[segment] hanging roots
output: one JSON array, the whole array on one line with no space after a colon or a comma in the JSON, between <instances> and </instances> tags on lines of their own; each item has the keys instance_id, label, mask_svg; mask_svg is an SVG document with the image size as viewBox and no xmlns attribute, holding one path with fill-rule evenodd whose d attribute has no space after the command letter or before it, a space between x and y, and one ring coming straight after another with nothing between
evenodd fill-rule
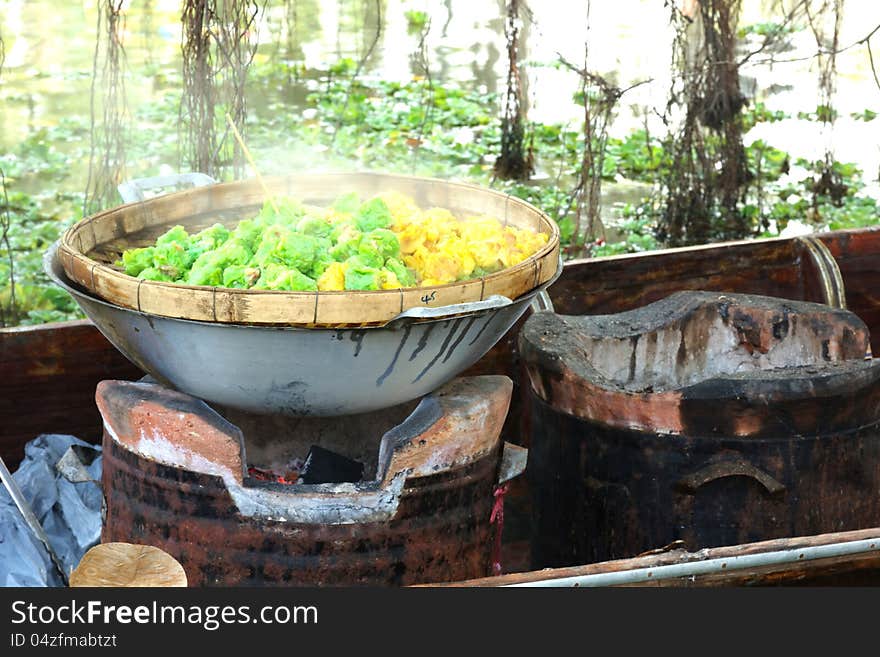
<instances>
[{"instance_id":1,"label":"hanging roots","mask_svg":"<svg viewBox=\"0 0 880 657\"><path fill-rule=\"evenodd\" d=\"M672 246L703 243L716 239L736 239L748 237L755 229L750 218L741 210L747 189L753 180L743 143L741 111L746 101L739 88L739 64L735 56L736 30L741 0L701 0L695 26L701 28L699 41L692 43L688 33L691 21L673 8L673 23L676 29L673 57L674 80L666 117L667 123L672 123L671 110L676 105L684 109L684 117L667 137L666 146L672 157L672 165L662 181L666 194L666 203L658 226L658 237Z\"/></svg>"},{"instance_id":2,"label":"hanging roots","mask_svg":"<svg viewBox=\"0 0 880 657\"><path fill-rule=\"evenodd\" d=\"M5 174L0 167L0 206L0 246L4 251L5 264L9 269L8 280L0 283L0 292L4 292L0 298L0 328L16 324L18 312L15 285L14 260L9 238L9 232L11 225L11 216ZM2 70L5 59L5 45L0 34L0 77L2 77ZM8 288L8 296L4 291Z\"/></svg>"},{"instance_id":3,"label":"hanging roots","mask_svg":"<svg viewBox=\"0 0 880 657\"><path fill-rule=\"evenodd\" d=\"M348 89L343 106L337 117L330 142L334 142L341 128L350 103L351 95L354 91L357 82L363 70L371 59L380 40L384 25L383 10L383 0L373 0L372 10L375 16L375 28L370 42L358 63L348 83ZM363 0L363 7L364 27L368 24L371 11L371 5L370 0ZM341 22L337 32L337 52L341 51ZM330 80L328 75L328 86Z\"/></svg>"},{"instance_id":4,"label":"hanging roots","mask_svg":"<svg viewBox=\"0 0 880 657\"><path fill-rule=\"evenodd\" d=\"M414 174L420 152L420 147L428 126L432 124L435 104L435 90L430 68L430 63L428 55L427 38L431 28L431 23L429 19L421 28L419 36L419 41L416 51L411 54L411 61L415 70L424 80L424 85L421 92L420 105L425 110L420 122L418 130L415 136L411 136L408 140L412 148L412 172Z\"/></svg>"},{"instance_id":5,"label":"hanging roots","mask_svg":"<svg viewBox=\"0 0 880 657\"><path fill-rule=\"evenodd\" d=\"M588 39L585 46L584 68L580 69L561 58L562 63L580 76L584 119L584 142L582 158L577 180L568 207L575 206L574 242L567 256L580 257L588 255L589 242L598 237L605 237L601 219L601 195L602 179L609 128L620 100L627 92L650 81L644 80L622 89L601 75L587 70L588 54Z\"/></svg>"},{"instance_id":6,"label":"hanging roots","mask_svg":"<svg viewBox=\"0 0 880 657\"><path fill-rule=\"evenodd\" d=\"M145 65L150 69L153 64L153 54L152 50L153 40L153 12L154 14L153 0L143 0L143 13L141 34L142 38L145 55Z\"/></svg>"},{"instance_id":7,"label":"hanging roots","mask_svg":"<svg viewBox=\"0 0 880 657\"><path fill-rule=\"evenodd\" d=\"M83 204L83 214L86 215L116 204L118 200L117 188L125 176L127 132L127 116L124 76L125 53L122 40L125 29L125 16L121 9L125 0L105 0L98 13L97 30L97 40L93 62L90 109L91 143L89 169ZM99 100L97 96L99 88L105 95ZM97 106L100 102L101 116L99 122Z\"/></svg>"},{"instance_id":8,"label":"hanging roots","mask_svg":"<svg viewBox=\"0 0 880 657\"><path fill-rule=\"evenodd\" d=\"M300 33L300 19L297 4L297 0L284 0L285 8L285 58L290 61L303 59L304 55L301 44Z\"/></svg>"},{"instance_id":9,"label":"hanging roots","mask_svg":"<svg viewBox=\"0 0 880 657\"><path fill-rule=\"evenodd\" d=\"M505 34L507 38L508 68L507 85L502 123L501 152L494 165L494 174L503 179L528 180L534 171L534 157L532 145L526 146L524 98L524 91L518 61L520 9L520 0L510 0L507 6L507 19L505 25Z\"/></svg>"},{"instance_id":10,"label":"hanging roots","mask_svg":"<svg viewBox=\"0 0 880 657\"><path fill-rule=\"evenodd\" d=\"M813 196L812 201L814 215L818 216L819 198L826 195L836 205L840 206L849 189L834 166L834 156L832 138L833 125L836 117L833 101L836 89L836 56L839 49L839 35L841 23L843 0L823 0L815 13L807 4L806 16L817 43L818 51L819 85L819 116L826 139L822 169L813 184ZM828 24L830 18L830 36Z\"/></svg>"},{"instance_id":11,"label":"hanging roots","mask_svg":"<svg viewBox=\"0 0 880 657\"><path fill-rule=\"evenodd\" d=\"M245 134L246 101L245 90L248 70L256 51L256 42L249 37L255 26L261 6L254 0L185 0L181 17L183 28L182 54L183 64L183 92L179 111L181 132L180 145L181 168L205 173L219 179L231 168L234 178L240 178L244 171L244 155L225 122L225 114L230 116L240 133Z\"/></svg>"}]
</instances>

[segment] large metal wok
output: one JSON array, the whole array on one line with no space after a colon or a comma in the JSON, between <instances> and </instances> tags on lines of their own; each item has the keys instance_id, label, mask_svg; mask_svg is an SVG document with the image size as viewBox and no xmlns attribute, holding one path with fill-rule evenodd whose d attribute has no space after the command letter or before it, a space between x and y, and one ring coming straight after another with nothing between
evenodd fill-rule
<instances>
[{"instance_id":1,"label":"large metal wok","mask_svg":"<svg viewBox=\"0 0 880 657\"><path fill-rule=\"evenodd\" d=\"M44 268L53 281L68 292L111 343L133 363L163 383L209 402L259 413L325 416L362 413L392 406L425 395L455 377L482 357L507 331L562 271L561 262L555 278L513 301L497 295L478 302L435 308L419 308L406 311L384 326L345 330L312 328L273 327L202 322L153 315L107 303L83 291L67 278L57 256L57 243L44 255Z\"/></svg>"}]
</instances>

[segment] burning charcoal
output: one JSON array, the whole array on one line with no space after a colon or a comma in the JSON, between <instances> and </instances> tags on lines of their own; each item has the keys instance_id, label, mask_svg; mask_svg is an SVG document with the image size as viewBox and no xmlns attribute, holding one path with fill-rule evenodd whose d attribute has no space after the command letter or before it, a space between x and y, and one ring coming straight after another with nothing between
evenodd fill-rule
<instances>
[{"instance_id":1,"label":"burning charcoal","mask_svg":"<svg viewBox=\"0 0 880 657\"><path fill-rule=\"evenodd\" d=\"M288 485L297 483L299 478L298 470L289 470L283 474L279 474L267 469L258 468L254 466L248 466L248 475L253 478L260 481L270 481L275 483L286 484Z\"/></svg>"},{"instance_id":2,"label":"burning charcoal","mask_svg":"<svg viewBox=\"0 0 880 657\"><path fill-rule=\"evenodd\" d=\"M307 484L328 483L356 482L361 480L365 466L361 463L313 444L310 449L300 474L300 481Z\"/></svg>"}]
</instances>

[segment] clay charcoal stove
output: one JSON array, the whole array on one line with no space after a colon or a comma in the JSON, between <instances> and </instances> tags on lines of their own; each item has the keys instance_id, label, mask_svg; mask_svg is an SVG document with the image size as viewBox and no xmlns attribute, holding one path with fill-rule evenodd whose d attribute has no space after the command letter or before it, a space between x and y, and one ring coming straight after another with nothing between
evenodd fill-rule
<instances>
[{"instance_id":1,"label":"clay charcoal stove","mask_svg":"<svg viewBox=\"0 0 880 657\"><path fill-rule=\"evenodd\" d=\"M525 451L499 439L510 401L512 382L504 376L459 377L421 399L372 413L324 418L253 414L215 406L150 381L102 381L95 395L104 423L103 485L107 508L101 542L126 541L152 545L167 551L183 565L190 585L403 585L465 579L490 575L496 528L490 522L496 486L525 468Z\"/></svg>"},{"instance_id":2,"label":"clay charcoal stove","mask_svg":"<svg viewBox=\"0 0 880 657\"><path fill-rule=\"evenodd\" d=\"M520 346L530 382L532 428L528 474L533 498L532 567L562 566L630 557L680 541L688 550L875 527L880 521L880 360L871 357L868 327L853 313L823 305L761 296L707 292L681 292L635 310L610 315L564 316L542 311L528 318L520 335Z\"/></svg>"}]
</instances>

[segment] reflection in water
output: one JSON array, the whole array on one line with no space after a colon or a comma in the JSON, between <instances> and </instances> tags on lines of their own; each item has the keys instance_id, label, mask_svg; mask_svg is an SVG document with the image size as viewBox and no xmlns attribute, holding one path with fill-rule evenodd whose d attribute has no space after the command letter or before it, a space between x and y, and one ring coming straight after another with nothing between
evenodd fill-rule
<instances>
[{"instance_id":1,"label":"reflection in water","mask_svg":"<svg viewBox=\"0 0 880 657\"><path fill-rule=\"evenodd\" d=\"M503 0L445 0L438 2L403 0L274 0L260 18L258 58L298 59L306 68L325 69L341 56L359 60L367 52L376 32L378 7L384 19L384 30L362 74L405 81L414 74L410 56L418 47L418 34L407 33L405 11L418 8L430 14L431 26L426 42L432 78L436 83L455 82L486 92L502 92L506 70L503 27ZM6 55L0 94L0 148L6 152L35 131L69 117L89 117L89 89L98 2L73 3L44 0L0 0ZM629 93L611 131L617 136L641 127L647 107L654 129L661 129L649 108L662 108L669 88L670 31L665 3L654 0L619 0L591 3L591 68L605 76L614 76L622 87L647 78L653 81ZM525 19L521 33L530 120L578 126L582 114L572 98L579 82L572 72L547 65L560 55L575 63L582 61L586 23L584 4L560 0L533 0L529 5L533 19ZM131 115L180 86L180 1L153 0L129 3L125 44L128 75L126 90ZM864 48L852 48L839 56L837 103L841 118L836 122L834 138L838 159L855 162L874 176L880 167L876 125L851 119L848 114L869 108L880 109L880 93L874 84ZM747 89L774 108L792 112L813 109L817 101L815 61L802 58L816 51L808 31L797 31L789 37L790 53L776 53L776 59L801 59L785 63L769 63L760 57L742 70ZM764 138L776 146L809 157L821 156L822 143L815 139L815 125L791 119L771 124L759 124L746 139ZM874 0L847 0L840 41L847 45L865 36L865 27L880 24L880 4ZM775 0L744 0L741 25L773 21Z\"/></svg>"}]
</instances>

